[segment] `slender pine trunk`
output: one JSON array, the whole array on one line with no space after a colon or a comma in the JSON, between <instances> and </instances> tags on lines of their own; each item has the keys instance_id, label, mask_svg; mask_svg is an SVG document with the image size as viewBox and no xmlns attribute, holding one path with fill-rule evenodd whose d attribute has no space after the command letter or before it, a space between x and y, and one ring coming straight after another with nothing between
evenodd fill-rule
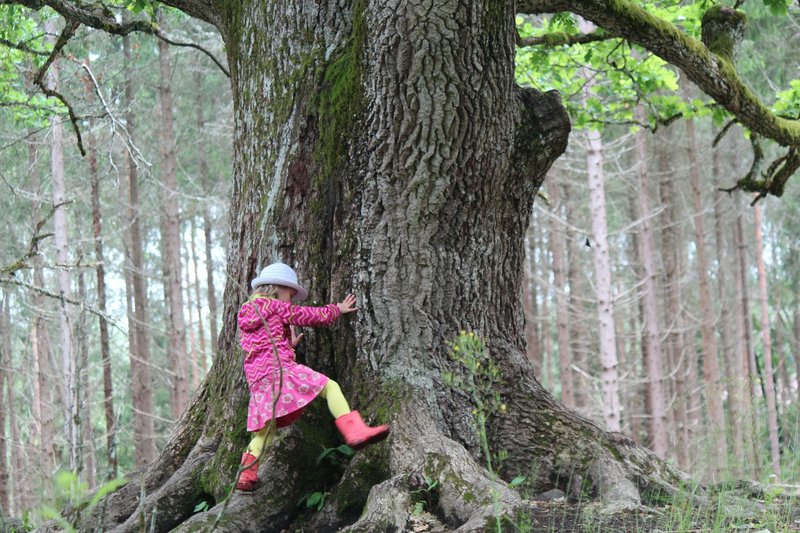
<instances>
[{"instance_id":1,"label":"slender pine trunk","mask_svg":"<svg viewBox=\"0 0 800 533\"><path fill-rule=\"evenodd\" d=\"M664 386L662 345L659 312L659 300L657 290L657 273L655 260L652 211L650 205L648 178L647 133L643 130L639 130L636 135L638 165L637 178L637 192L641 224L639 257L644 274L644 321L645 333L643 347L644 364L648 380L647 387L647 397L650 416L648 420L648 433L650 437L650 445L657 455L663 458L667 458L668 448L666 401ZM638 113L644 112L639 108Z\"/></svg>"},{"instance_id":2,"label":"slender pine trunk","mask_svg":"<svg viewBox=\"0 0 800 533\"><path fill-rule=\"evenodd\" d=\"M9 308L7 304L8 297L3 290L0 294L0 510L1 516L9 514L10 504L9 491L10 483L9 468L7 460L9 449L9 435L7 431L7 411L9 407L13 409L13 404L10 403L9 398L12 394L10 390L6 393L8 382L8 390L13 384L6 377L11 365L11 352L6 348L7 338L10 334L10 319L8 318Z\"/></svg>"},{"instance_id":3,"label":"slender pine trunk","mask_svg":"<svg viewBox=\"0 0 800 533\"><path fill-rule=\"evenodd\" d=\"M77 317L76 330L77 357L76 368L78 375L78 412L80 413L79 454L81 465L81 479L87 483L90 488L96 487L96 451L94 443L94 436L92 411L93 403L90 396L89 361L89 330L87 326L88 316L82 310ZM77 276L78 288L78 300L82 302L87 301L87 294L84 270L80 269Z\"/></svg>"},{"instance_id":4,"label":"slender pine trunk","mask_svg":"<svg viewBox=\"0 0 800 533\"><path fill-rule=\"evenodd\" d=\"M209 207L209 198L211 194L206 150L200 149L198 155L199 159L198 170L199 174L198 179L206 200L201 203L201 208L203 227L205 258L206 284L206 294L208 309L208 321L210 337L210 350L212 355L217 353L218 347L217 304L216 291L214 279L214 261L212 251L212 226ZM198 134L202 134L205 127L204 110L204 93L201 89L197 94L195 100L196 123ZM199 70L195 70L194 77L196 87L202 87L200 74Z\"/></svg>"},{"instance_id":5,"label":"slender pine trunk","mask_svg":"<svg viewBox=\"0 0 800 533\"><path fill-rule=\"evenodd\" d=\"M128 242L130 258L129 272L133 313L129 315L129 329L131 352L130 364L134 429L135 462L137 466L143 466L153 461L157 455L153 422L154 406L150 360L149 337L147 331L147 295L143 247L141 211L139 201L138 164L133 157L130 150L124 150L128 173ZM124 94L126 126L131 144L135 141L134 87L130 66L125 70L125 87ZM131 37L126 35L123 39L123 52L127 65L131 66Z\"/></svg>"},{"instance_id":6,"label":"slender pine trunk","mask_svg":"<svg viewBox=\"0 0 800 533\"><path fill-rule=\"evenodd\" d=\"M766 271L763 255L762 209L760 204L756 204L754 211L754 217L757 272L758 270L759 297L761 301L761 324L763 347L764 373L763 378L765 390L767 409L767 424L769 433L771 465L773 474L780 480L781 474L778 428L772 356L772 346L771 342Z\"/></svg>"},{"instance_id":7,"label":"slender pine trunk","mask_svg":"<svg viewBox=\"0 0 800 533\"><path fill-rule=\"evenodd\" d=\"M556 320L560 386L561 390L561 400L567 407L574 408L575 404L571 366L572 362L570 347L570 326L566 279L564 231L563 226L560 222L560 216L562 212L561 199L561 186L558 182L558 173L552 173L545 182L553 213L549 225L550 247L552 255L552 266L554 278L554 292L556 303Z\"/></svg>"},{"instance_id":8,"label":"slender pine trunk","mask_svg":"<svg viewBox=\"0 0 800 533\"><path fill-rule=\"evenodd\" d=\"M93 143L89 138L89 164L91 184L92 226L95 259L97 264L95 268L97 300L97 306L101 316L98 317L100 351L103 379L103 408L105 424L105 440L108 469L111 476L117 478L118 464L115 449L116 428L113 397L113 382L108 324L106 317L107 313L107 301L105 271L105 257L102 228L102 217L100 203L100 182L97 167L97 153Z\"/></svg>"},{"instance_id":9,"label":"slender pine trunk","mask_svg":"<svg viewBox=\"0 0 800 533\"><path fill-rule=\"evenodd\" d=\"M712 183L715 191L714 202L714 225L717 266L716 272L719 319L717 326L721 333L721 351L726 373L725 389L727 396L727 426L735 464L732 472L738 473L745 463L744 441L740 416L744 413L741 394L739 387L739 371L740 365L736 365L736 348L731 327L731 310L733 306L729 296L730 280L732 276L730 268L730 254L726 254L726 228L727 222L722 202L727 202L727 195L720 190L720 170L719 150L712 150Z\"/></svg>"},{"instance_id":10,"label":"slender pine trunk","mask_svg":"<svg viewBox=\"0 0 800 533\"><path fill-rule=\"evenodd\" d=\"M56 411L56 406L53 400L53 384L55 380L50 352L50 339L44 312L48 308L45 297L36 290L32 296L34 310L31 332L31 347L35 377L33 385L34 393L33 409L36 441L41 452L39 462L43 472L52 472L57 461L54 415ZM34 197L31 208L31 226L35 228L42 218L41 201L42 195L38 162L37 142L35 132L29 130L30 140L28 147L28 163L30 184ZM44 289L44 260L42 254L36 254L33 258L33 286ZM49 485L50 476L44 476L40 478L42 485Z\"/></svg>"},{"instance_id":11,"label":"slender pine trunk","mask_svg":"<svg viewBox=\"0 0 800 533\"><path fill-rule=\"evenodd\" d=\"M734 206L737 211L733 228L734 260L736 265L735 272L735 286L737 341L736 364L739 390L742 400L742 411L743 439L746 462L743 466L746 475L760 476L761 463L757 448L758 418L755 408L758 386L757 374L753 360L749 321L750 311L747 276L747 247L744 241L744 233L740 202L737 194Z\"/></svg>"},{"instance_id":12,"label":"slender pine trunk","mask_svg":"<svg viewBox=\"0 0 800 533\"><path fill-rule=\"evenodd\" d=\"M78 472L82 466L80 458L80 421L78 409L79 393L78 377L76 367L74 341L74 315L71 306L67 301L72 298L71 277L66 265L70 262L67 214L67 200L64 165L62 116L54 116L51 120L51 155L52 197L54 212L53 218L54 222L55 260L56 265L61 265L56 274L61 298L59 302L60 311L59 318L60 344L64 390L64 395L62 399L68 447L69 469L73 472ZM59 91L59 67L55 60L48 71L48 85L54 90ZM56 28L54 20L47 20L45 24L45 30L49 37L51 44L55 43Z\"/></svg>"},{"instance_id":13,"label":"slender pine trunk","mask_svg":"<svg viewBox=\"0 0 800 533\"><path fill-rule=\"evenodd\" d=\"M191 238L190 242L191 258L193 271L195 302L195 308L197 315L197 333L199 349L197 359L199 363L199 367L201 378L207 373L207 356L206 337L202 309L202 305L201 290L199 276L199 259L196 244L196 217L191 218L190 234Z\"/></svg>"},{"instance_id":14,"label":"slender pine trunk","mask_svg":"<svg viewBox=\"0 0 800 533\"><path fill-rule=\"evenodd\" d=\"M686 123L690 171L689 172L694 212L693 217L696 241L697 259L697 269L699 284L699 301L701 312L701 355L703 363L703 373L708 425L706 435L713 446L714 453L709 453L710 463L710 474L712 479L716 479L727 455L727 444L725 436L725 422L722 404L723 398L716 335L714 329L715 318L712 308L713 303L708 275L709 271L709 261L706 246L706 237L699 165L698 160L694 121L690 118Z\"/></svg>"},{"instance_id":15,"label":"slender pine trunk","mask_svg":"<svg viewBox=\"0 0 800 533\"><path fill-rule=\"evenodd\" d=\"M177 165L174 130L174 122L171 83L171 64L169 44L159 39L159 58L160 74L159 95L161 115L160 139L161 161L161 175L163 190L161 197L161 239L163 282L169 318L168 347L167 357L171 374L171 385L170 396L172 416L176 421L189 403L189 392L186 343L186 329L183 299L181 253L181 228L177 174ZM158 18L163 29L166 24L166 18L162 15Z\"/></svg>"},{"instance_id":16,"label":"slender pine trunk","mask_svg":"<svg viewBox=\"0 0 800 533\"><path fill-rule=\"evenodd\" d=\"M535 228L532 223L526 231L526 255L523 276L523 305L525 320L526 353L528 357L534 364L540 379L542 375L542 351L539 332L539 326L536 283L534 279L535 257Z\"/></svg>"},{"instance_id":17,"label":"slender pine trunk","mask_svg":"<svg viewBox=\"0 0 800 533\"><path fill-rule=\"evenodd\" d=\"M664 305L665 345L669 370L673 378L673 391L672 428L675 438L674 454L682 468L687 469L690 463L690 424L689 417L691 389L687 385L687 378L694 370L694 357L688 357L685 347L684 324L682 309L681 281L684 263L681 244L683 239L678 212L678 201L675 183L676 177L671 165L668 143L672 139L665 134L660 137L657 148L659 175L658 189L665 216L661 231L661 254L664 271L663 279Z\"/></svg>"}]
</instances>

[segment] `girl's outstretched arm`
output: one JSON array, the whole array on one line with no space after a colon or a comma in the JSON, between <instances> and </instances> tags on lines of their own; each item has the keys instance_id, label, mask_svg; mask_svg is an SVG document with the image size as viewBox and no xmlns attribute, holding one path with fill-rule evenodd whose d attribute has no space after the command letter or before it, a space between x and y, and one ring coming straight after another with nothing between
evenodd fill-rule
<instances>
[{"instance_id":1,"label":"girl's outstretched arm","mask_svg":"<svg viewBox=\"0 0 800 533\"><path fill-rule=\"evenodd\" d=\"M320 307L303 306L293 305L289 302L279 302L283 308L282 311L286 323L297 326L311 326L311 327L332 325L342 313L335 303Z\"/></svg>"}]
</instances>

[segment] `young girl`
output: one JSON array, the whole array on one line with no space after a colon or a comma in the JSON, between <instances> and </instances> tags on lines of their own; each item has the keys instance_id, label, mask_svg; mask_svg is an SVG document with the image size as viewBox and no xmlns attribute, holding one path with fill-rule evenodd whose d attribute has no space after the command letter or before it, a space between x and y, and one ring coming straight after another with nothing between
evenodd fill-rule
<instances>
[{"instance_id":1,"label":"young girl","mask_svg":"<svg viewBox=\"0 0 800 533\"><path fill-rule=\"evenodd\" d=\"M250 284L255 291L239 311L238 324L241 331L241 346L247 354L244 361L244 370L250 393L247 426L253 437L241 460L242 470L236 488L245 491L251 491L258 487L258 460L265 446L271 444L275 432L273 428L289 426L299 418L309 403L318 395L326 399L337 428L352 448L359 449L385 438L389 433L389 426L367 427L358 412L351 410L337 383L320 373L295 361L294 349L302 336L295 333L294 326L327 326L336 321L340 315L355 312L355 296L349 294L342 302L321 307L303 307L292 304L291 300L302 301L307 297L307 291L298 284L295 270L282 263L275 263L266 267Z\"/></svg>"}]
</instances>

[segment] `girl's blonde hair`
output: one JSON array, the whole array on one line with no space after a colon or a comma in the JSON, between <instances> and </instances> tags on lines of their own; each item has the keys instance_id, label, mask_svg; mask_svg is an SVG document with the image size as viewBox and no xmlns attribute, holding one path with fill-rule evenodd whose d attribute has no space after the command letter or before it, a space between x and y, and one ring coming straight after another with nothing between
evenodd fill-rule
<instances>
[{"instance_id":1,"label":"girl's blonde hair","mask_svg":"<svg viewBox=\"0 0 800 533\"><path fill-rule=\"evenodd\" d=\"M278 285L270 284L266 284L257 286L253 291L252 295L256 295L256 294L264 296L268 298L278 298Z\"/></svg>"}]
</instances>

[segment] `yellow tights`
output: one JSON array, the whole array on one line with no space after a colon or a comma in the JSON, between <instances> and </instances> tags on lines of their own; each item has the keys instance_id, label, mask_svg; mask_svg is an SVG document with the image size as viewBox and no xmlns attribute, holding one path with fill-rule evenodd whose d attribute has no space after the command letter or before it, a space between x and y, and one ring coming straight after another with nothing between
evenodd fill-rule
<instances>
[{"instance_id":1,"label":"yellow tights","mask_svg":"<svg viewBox=\"0 0 800 533\"><path fill-rule=\"evenodd\" d=\"M320 393L319 396L327 400L328 408L335 419L350 412L350 408L348 403L342 393L339 384L330 379ZM268 423L265 427L254 433L251 441L248 447L247 452L257 457L261 455L263 448L271 445L274 439L276 433L274 424Z\"/></svg>"}]
</instances>

